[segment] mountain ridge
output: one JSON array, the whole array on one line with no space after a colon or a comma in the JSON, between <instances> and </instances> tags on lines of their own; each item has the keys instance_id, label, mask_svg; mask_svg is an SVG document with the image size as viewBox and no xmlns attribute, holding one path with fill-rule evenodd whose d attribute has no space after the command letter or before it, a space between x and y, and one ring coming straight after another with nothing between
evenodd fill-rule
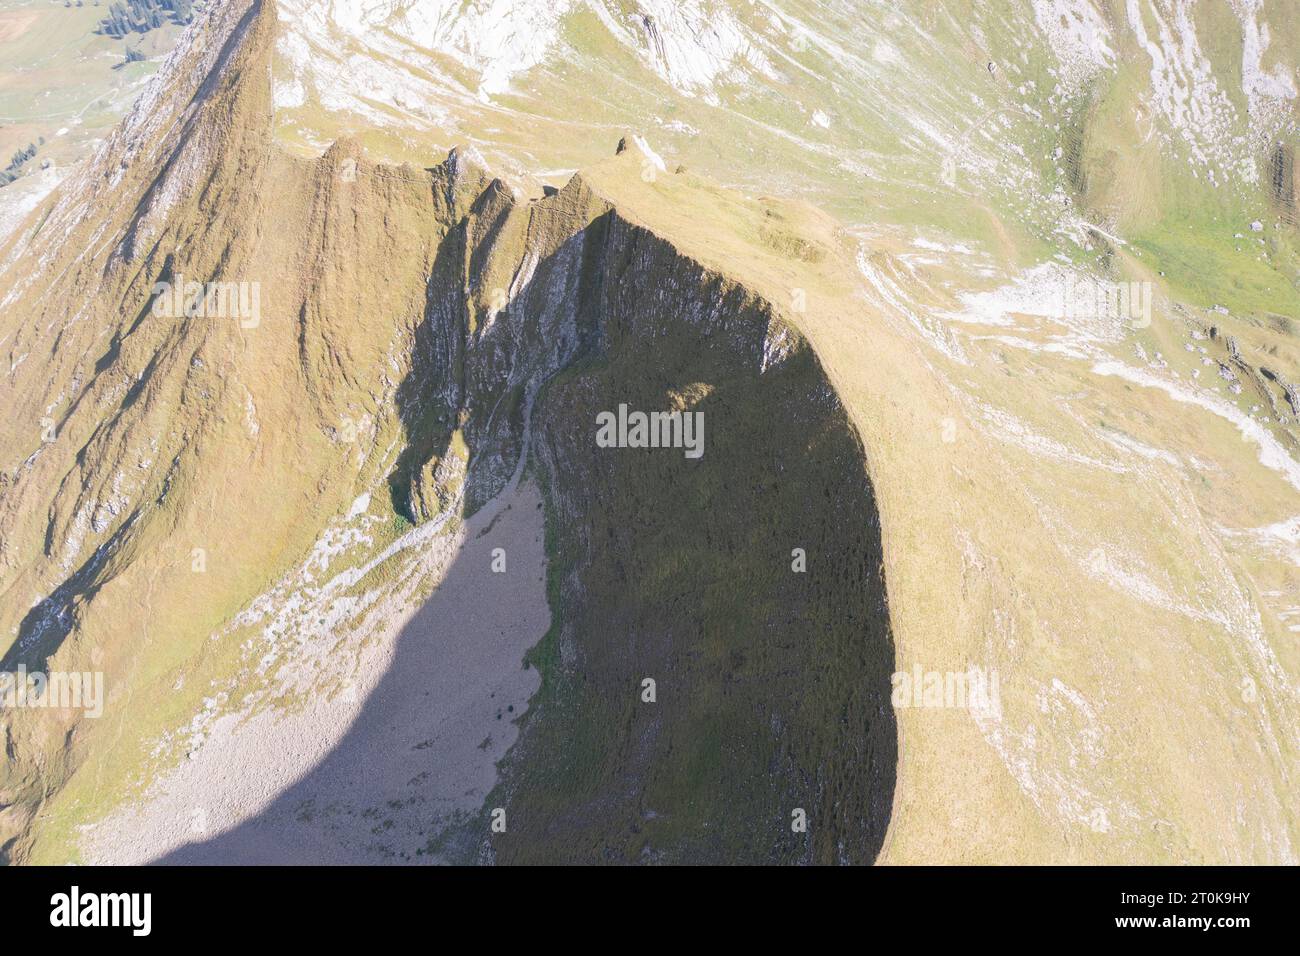
<instances>
[{"instance_id":1,"label":"mountain ridge","mask_svg":"<svg viewBox=\"0 0 1300 956\"><path fill-rule=\"evenodd\" d=\"M1287 343L1233 314L1231 347L1120 237L1092 236L1109 274L1153 283L1157 321L1149 330L1058 329L1028 291L1010 282L979 299L944 280L991 267L980 253L864 234L795 201L745 198L636 145L571 177L554 195L516 195L462 148L431 169L371 162L358 139L342 138L313 161L280 150L271 120L274 5L229 3L200 24L138 112L6 248L5 403L20 410L0 426L3 617L18 639L6 661L48 650L57 666L118 674L102 723L6 713L5 844L11 860L75 860L84 830L134 804L240 706L291 711L342 686L380 598L418 603L443 573L418 556L439 519L456 528L509 483L536 407L540 437L527 470L547 501L552 629L529 658L543 682L497 780L514 832L484 845L485 813L447 823L458 853L484 860L718 860L739 845L757 861L1292 861L1296 657L1279 614L1294 572L1241 530L1261 526L1262 503L1286 502L1295 438L1286 424L1234 418L1229 406L1157 374L1180 358L1292 375ZM699 403L710 418L704 473L593 455L580 440L623 390L644 405ZM1000 672L1001 712L890 706L890 672ZM180 281L258 283L259 315L156 316L155 283ZM660 673L663 712L648 728L636 706L636 663ZM328 668L315 677L295 667L294 643L313 648L334 629ZM795 608L819 623L805 648L792 641ZM269 594L276 627L240 623ZM815 821L804 843L788 827L794 805ZM809 551L809 585L790 573L793 548ZM244 806L230 833L260 818Z\"/></svg>"}]
</instances>

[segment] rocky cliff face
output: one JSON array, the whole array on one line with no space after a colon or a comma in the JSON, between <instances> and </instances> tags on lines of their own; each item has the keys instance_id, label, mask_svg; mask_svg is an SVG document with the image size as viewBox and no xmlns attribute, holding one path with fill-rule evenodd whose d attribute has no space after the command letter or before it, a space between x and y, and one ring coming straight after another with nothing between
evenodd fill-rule
<instances>
[{"instance_id":1,"label":"rocky cliff face","mask_svg":"<svg viewBox=\"0 0 1300 956\"><path fill-rule=\"evenodd\" d=\"M763 297L708 270L613 210L586 230L599 244L587 261L575 318L588 346L550 380L534 407L536 457L550 507L552 629L534 655L546 681L501 789L519 825L487 848L490 858L505 861L870 862L883 842L893 796L897 733L888 699L893 660L877 512L860 441L812 349ZM673 449L591 449L595 413L622 406L700 415L705 430L699 459ZM791 816L797 809L818 823L806 832L792 831ZM643 699L647 679L658 699Z\"/></svg>"}]
</instances>

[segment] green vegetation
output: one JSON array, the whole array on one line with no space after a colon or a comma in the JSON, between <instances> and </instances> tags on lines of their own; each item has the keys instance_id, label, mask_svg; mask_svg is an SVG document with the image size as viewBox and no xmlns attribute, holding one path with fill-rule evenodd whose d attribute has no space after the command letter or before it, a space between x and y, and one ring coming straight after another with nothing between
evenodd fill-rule
<instances>
[{"instance_id":1,"label":"green vegetation","mask_svg":"<svg viewBox=\"0 0 1300 956\"><path fill-rule=\"evenodd\" d=\"M1293 270L1297 260L1290 248L1291 232L1277 233L1270 225L1264 233L1255 233L1244 222L1232 227L1220 221L1211 223L1184 220L1167 223L1160 229L1138 234L1132 244L1148 257L1147 266L1159 270L1179 298L1203 308L1224 307L1237 314L1261 316L1267 314L1300 315L1300 297L1293 280L1287 278L1283 264L1290 263Z\"/></svg>"}]
</instances>

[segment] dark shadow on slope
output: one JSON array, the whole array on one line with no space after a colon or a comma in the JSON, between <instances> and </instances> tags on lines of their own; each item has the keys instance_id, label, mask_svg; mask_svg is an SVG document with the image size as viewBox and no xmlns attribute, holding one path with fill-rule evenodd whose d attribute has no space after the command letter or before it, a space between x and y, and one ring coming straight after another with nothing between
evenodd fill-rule
<instances>
[{"instance_id":1,"label":"dark shadow on slope","mask_svg":"<svg viewBox=\"0 0 1300 956\"><path fill-rule=\"evenodd\" d=\"M392 507L397 514L414 523L419 520L412 502L412 488L419 482L421 470L434 456L445 454L464 396L463 374L465 310L464 297L457 292L464 269L465 223L451 229L439 247L428 279L425 314L413 337L412 369L399 384L395 393L396 409L406 442L388 479Z\"/></svg>"},{"instance_id":2,"label":"dark shadow on slope","mask_svg":"<svg viewBox=\"0 0 1300 956\"><path fill-rule=\"evenodd\" d=\"M92 600L98 591L112 579L111 561L126 545L140 512L136 511L129 516L107 541L102 543L86 561L48 596L31 608L20 623L17 637L0 660L0 671L11 672L21 664L31 671L44 671L47 661L62 645L77 624L78 615L82 606Z\"/></svg>"},{"instance_id":3,"label":"dark shadow on slope","mask_svg":"<svg viewBox=\"0 0 1300 956\"><path fill-rule=\"evenodd\" d=\"M449 786L463 778L461 757L519 715L530 691L519 661L503 660L480 672L456 654L489 653L506 622L490 617L505 605L486 556L494 537L471 535L433 599L399 635L393 661L337 746L258 816L218 836L181 847L154 862L172 864L423 862L469 855L501 862L872 862L884 841L894 797L898 732L889 697L894 665L877 510L860 442L811 350L804 347L762 374L770 309L702 270L641 229L604 223L578 251L570 245L542 266L516 302L532 322L558 301L547 265L581 272L562 300L578 339L593 346L557 373L535 403L533 461L546 496L550 630L530 655L543 680L494 791L491 776L474 778L476 812L450 812ZM475 396L475 377L465 372L463 295L431 279L428 324L418 343L423 356L399 393L410 442L428 441L425 405L486 417L502 396ZM597 449L594 415L619 405L656 410L701 382L710 386L691 400L708 421L706 455L692 462L678 449ZM489 835L486 805L507 810L508 833ZM521 349L547 348L534 328L513 338ZM657 703L640 702L641 680L658 680ZM445 252L443 278L453 275L464 251ZM807 551L807 573L792 570L793 548ZM807 833L791 828L796 808L807 813ZM489 433L483 439L500 452L508 443ZM474 453L470 471L494 459ZM492 505L474 518L491 526Z\"/></svg>"},{"instance_id":4,"label":"dark shadow on slope","mask_svg":"<svg viewBox=\"0 0 1300 956\"><path fill-rule=\"evenodd\" d=\"M436 591L398 635L394 657L341 740L305 776L288 787L252 819L210 839L181 847L154 862L165 864L335 864L444 862L468 856L473 839L457 826L474 817L495 782L495 764L518 731L513 720L524 711L539 682L535 672L522 669L524 650L544 633L548 619L542 580L546 565L534 492L509 500L499 515L486 510L476 516L464 543ZM492 548L504 547L510 556L507 574L491 574ZM347 707L346 695L340 695L329 706ZM494 516L498 520L490 533L478 535Z\"/></svg>"},{"instance_id":5,"label":"dark shadow on slope","mask_svg":"<svg viewBox=\"0 0 1300 956\"><path fill-rule=\"evenodd\" d=\"M544 676L543 691L525 719L525 735L507 762L506 782L491 802L512 808L510 832L484 841L483 857L503 863L871 863L882 847L892 811L899 742L890 696L894 664L878 513L861 443L812 349L792 338L786 355L774 354L771 310L747 291L682 259L670 245L639 228L616 223L601 289L592 302L603 325L602 349L557 378L538 401L536 444L552 512L548 523L553 629L533 656ZM597 411L666 409L683 401L705 421L705 454L692 461L679 449L593 448ZM655 680L655 702L641 699L645 679ZM806 833L793 828L797 809L807 815Z\"/></svg>"}]
</instances>

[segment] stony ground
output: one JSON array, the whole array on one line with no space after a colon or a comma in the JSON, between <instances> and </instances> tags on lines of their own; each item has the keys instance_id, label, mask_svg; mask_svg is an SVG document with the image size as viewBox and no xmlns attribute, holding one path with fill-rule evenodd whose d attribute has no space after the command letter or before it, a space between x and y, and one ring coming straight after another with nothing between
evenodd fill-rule
<instances>
[{"instance_id":1,"label":"stony ground","mask_svg":"<svg viewBox=\"0 0 1300 956\"><path fill-rule=\"evenodd\" d=\"M317 696L303 709L288 713L274 710L224 717L193 756L159 779L146 796L85 831L82 853L91 863L375 863L421 859L444 825L476 811L497 780L495 766L518 736L515 724L538 685L537 671L522 668L523 656L548 628L540 497L534 486L525 485L502 495L451 535L432 544L446 552L446 573L431 598L411 615L397 618L358 652L356 675L350 689L328 701ZM493 551L505 551L505 573L492 572Z\"/></svg>"}]
</instances>

